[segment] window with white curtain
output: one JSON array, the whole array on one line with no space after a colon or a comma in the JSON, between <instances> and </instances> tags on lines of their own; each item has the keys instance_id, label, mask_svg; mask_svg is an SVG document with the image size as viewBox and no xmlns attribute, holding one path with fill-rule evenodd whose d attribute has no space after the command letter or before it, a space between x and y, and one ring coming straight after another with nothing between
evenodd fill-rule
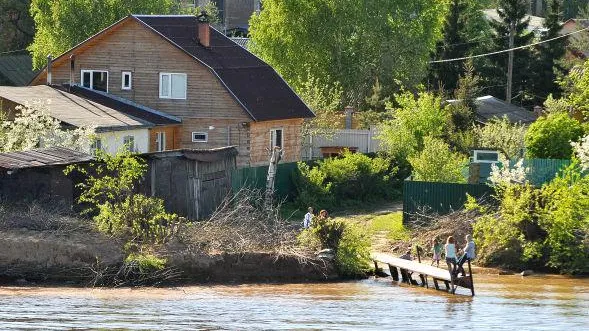
<instances>
[{"instance_id":1,"label":"window with white curtain","mask_svg":"<svg viewBox=\"0 0 589 331\"><path fill-rule=\"evenodd\" d=\"M160 73L159 96L160 98L169 99L186 99L187 83L187 75L183 73Z\"/></svg>"}]
</instances>

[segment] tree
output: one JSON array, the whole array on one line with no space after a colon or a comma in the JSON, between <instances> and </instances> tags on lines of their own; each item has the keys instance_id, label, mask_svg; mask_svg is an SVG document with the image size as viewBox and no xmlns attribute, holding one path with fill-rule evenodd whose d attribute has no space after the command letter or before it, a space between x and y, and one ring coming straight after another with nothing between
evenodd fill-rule
<instances>
[{"instance_id":1,"label":"tree","mask_svg":"<svg viewBox=\"0 0 589 331\"><path fill-rule=\"evenodd\" d=\"M309 1L305 0L265 0L260 14L250 18L251 50L271 65L297 90L307 81L309 72L322 83L332 86L337 82L343 87L344 103L359 107L365 100L377 77L385 95L391 95L400 85L413 87L425 77L429 55L441 34L442 24L447 5L446 1L432 0L342 0L338 1L328 0Z\"/></svg>"},{"instance_id":2,"label":"tree","mask_svg":"<svg viewBox=\"0 0 589 331\"><path fill-rule=\"evenodd\" d=\"M440 139L427 136L424 140L424 148L420 153L414 156L410 156L408 160L413 170L413 180L435 182L458 183L465 183L466 179L462 172L463 168L468 162L467 158L462 154L451 151L449 145Z\"/></svg>"},{"instance_id":3,"label":"tree","mask_svg":"<svg viewBox=\"0 0 589 331\"><path fill-rule=\"evenodd\" d=\"M465 63L464 68L464 74L459 78L457 88L454 92L455 103L450 106L452 121L455 130L462 132L469 130L474 123L476 110L476 99L479 95L481 90L479 87L480 77L474 74L474 68L472 62L470 61Z\"/></svg>"},{"instance_id":4,"label":"tree","mask_svg":"<svg viewBox=\"0 0 589 331\"><path fill-rule=\"evenodd\" d=\"M91 143L94 136L94 130L91 128L80 128L73 130L64 129L59 121L47 115L45 105L38 103L30 105L16 107L16 114L14 120L10 121L0 118L0 152L8 152L28 150L35 148L64 147L84 152L90 152Z\"/></svg>"},{"instance_id":5,"label":"tree","mask_svg":"<svg viewBox=\"0 0 589 331\"><path fill-rule=\"evenodd\" d=\"M581 123L574 119L569 117L567 113L551 113L531 124L525 136L526 154L530 158L570 159L572 156L572 149L571 142L576 142L583 136L583 129Z\"/></svg>"},{"instance_id":6,"label":"tree","mask_svg":"<svg viewBox=\"0 0 589 331\"><path fill-rule=\"evenodd\" d=\"M513 124L505 117L498 119L493 119L484 126L474 128L477 144L476 142L477 147L498 149L502 151L509 160L520 156L525 147L524 139L526 131L526 126L519 124Z\"/></svg>"},{"instance_id":7,"label":"tree","mask_svg":"<svg viewBox=\"0 0 589 331\"><path fill-rule=\"evenodd\" d=\"M565 75L565 69L559 62L566 53L567 38L561 38L537 46L538 57L534 64L534 68L533 72L535 77L531 82L533 85L534 103L537 104L546 99L549 93L556 97L560 97L561 89L556 79ZM542 32L541 41L545 41L560 36L560 32L562 28L562 0L551 0L548 5L548 9L544 24L546 31Z\"/></svg>"},{"instance_id":8,"label":"tree","mask_svg":"<svg viewBox=\"0 0 589 331\"><path fill-rule=\"evenodd\" d=\"M172 6L171 0L113 0L105 1L83 0L32 0L30 10L37 29L33 42L28 48L33 56L33 67L39 68L45 65L47 54L58 56L77 44L129 14L166 14L170 13Z\"/></svg>"},{"instance_id":9,"label":"tree","mask_svg":"<svg viewBox=\"0 0 589 331\"><path fill-rule=\"evenodd\" d=\"M481 11L482 7L480 2L475 0L451 0L450 7L444 24L443 33L443 39L436 44L436 51L433 57L435 60L457 58L468 56L472 51L479 48L477 44L490 40L490 28ZM428 76L429 86L437 90L443 90L452 91L457 88L459 78L465 71L461 61L450 62L434 63L430 65L430 71Z\"/></svg>"},{"instance_id":10,"label":"tree","mask_svg":"<svg viewBox=\"0 0 589 331\"><path fill-rule=\"evenodd\" d=\"M442 104L442 98L431 93L427 92L421 92L416 96L409 92L405 92L395 97L399 106L390 110L393 119L381 125L380 132L378 136L386 151L393 155L400 162L407 159L408 156L413 155L423 149L425 136L431 136L435 138L440 138L446 133L449 120L449 112Z\"/></svg>"},{"instance_id":11,"label":"tree","mask_svg":"<svg viewBox=\"0 0 589 331\"><path fill-rule=\"evenodd\" d=\"M2 0L0 3L0 53L4 52L24 49L29 45L33 38L34 32L34 23L29 12L30 0Z\"/></svg>"},{"instance_id":12,"label":"tree","mask_svg":"<svg viewBox=\"0 0 589 331\"><path fill-rule=\"evenodd\" d=\"M577 111L582 113L586 119L589 115L589 60L584 62L582 66L576 67L572 69L562 83L566 96L565 98L572 108Z\"/></svg>"},{"instance_id":13,"label":"tree","mask_svg":"<svg viewBox=\"0 0 589 331\"><path fill-rule=\"evenodd\" d=\"M511 27L513 24L514 30L514 47L530 44L533 40L534 36L532 32L527 31L529 20L526 16L528 5L526 0L499 0L497 11L501 21L491 21L491 25L495 32L495 36L492 51L504 50L510 48L509 40ZM530 67L534 60L530 49L521 49L514 52L512 99L519 99L520 103L524 103L530 96L529 90L528 86L532 77ZM506 76L508 69L508 53L502 53L489 58L492 67L487 67L484 76L488 77L488 85L493 87L489 89L491 94L499 96L506 95L507 80Z\"/></svg>"}]
</instances>

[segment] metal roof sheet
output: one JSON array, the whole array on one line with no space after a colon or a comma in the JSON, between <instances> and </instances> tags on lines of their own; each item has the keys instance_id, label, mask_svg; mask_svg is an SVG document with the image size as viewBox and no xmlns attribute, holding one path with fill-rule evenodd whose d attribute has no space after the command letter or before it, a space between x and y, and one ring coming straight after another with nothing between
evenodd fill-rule
<instances>
[{"instance_id":1,"label":"metal roof sheet","mask_svg":"<svg viewBox=\"0 0 589 331\"><path fill-rule=\"evenodd\" d=\"M52 148L38 149L24 151L5 153L0 153L0 168L9 169L20 169L38 167L61 165L65 165L89 161L95 158L91 155L61 147L50 147Z\"/></svg>"}]
</instances>

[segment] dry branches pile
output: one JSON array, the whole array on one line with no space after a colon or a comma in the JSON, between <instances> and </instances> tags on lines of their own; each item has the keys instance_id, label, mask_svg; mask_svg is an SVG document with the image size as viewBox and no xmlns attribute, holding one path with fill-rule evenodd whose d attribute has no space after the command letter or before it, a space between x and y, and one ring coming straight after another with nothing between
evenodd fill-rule
<instances>
[{"instance_id":1,"label":"dry branches pile","mask_svg":"<svg viewBox=\"0 0 589 331\"><path fill-rule=\"evenodd\" d=\"M228 252L233 253L256 252L289 253L296 253L296 236L298 232L295 226L282 218L280 214L280 205L276 206L265 207L263 191L244 188L236 193L227 197L207 221L193 223L184 230L180 230L180 240L192 250L199 252L209 253Z\"/></svg>"},{"instance_id":2,"label":"dry branches pile","mask_svg":"<svg viewBox=\"0 0 589 331\"><path fill-rule=\"evenodd\" d=\"M92 222L87 221L79 216L63 205L50 203L42 204L35 202L19 205L4 203L0 203L0 230L22 229L24 228L35 231L46 231L52 233L67 233L79 231L91 231L93 228Z\"/></svg>"}]
</instances>

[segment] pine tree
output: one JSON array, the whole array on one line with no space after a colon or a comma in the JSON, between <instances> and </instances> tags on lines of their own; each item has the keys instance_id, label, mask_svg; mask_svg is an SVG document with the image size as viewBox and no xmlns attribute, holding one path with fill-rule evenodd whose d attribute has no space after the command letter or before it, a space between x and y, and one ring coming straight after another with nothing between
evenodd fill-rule
<instances>
[{"instance_id":1,"label":"pine tree","mask_svg":"<svg viewBox=\"0 0 589 331\"><path fill-rule=\"evenodd\" d=\"M466 13L468 6L467 0L452 0L448 14L444 25L443 34L444 38L437 45L437 51L433 59L446 59L463 57L467 55L470 49L465 27ZM458 80L463 71L462 65L461 61L438 63L432 65L428 79L433 88L439 90L454 90L457 86Z\"/></svg>"},{"instance_id":2,"label":"pine tree","mask_svg":"<svg viewBox=\"0 0 589 331\"><path fill-rule=\"evenodd\" d=\"M527 0L499 0L497 11L501 21L492 21L491 25L495 32L494 51L509 49L509 40L511 25L514 24L514 47L522 46L532 43L534 38L533 32L528 31L529 19L526 14L528 7ZM532 78L531 73L531 66L534 60L531 52L528 48L514 51L512 98L513 101L519 100L520 104L530 104L530 92L528 86ZM489 57L493 67L488 74L491 85L490 92L496 96L501 97L506 97L508 62L508 52Z\"/></svg>"},{"instance_id":3,"label":"pine tree","mask_svg":"<svg viewBox=\"0 0 589 331\"><path fill-rule=\"evenodd\" d=\"M556 79L560 76L564 75L566 71L559 60L565 55L567 38L561 38L537 46L538 57L535 63L533 72L535 76L532 86L535 96L534 100L536 104L542 103L550 93L555 97L560 97L561 91L559 84L556 83ZM541 40L543 41L558 37L562 28L562 0L550 0L548 4L547 13L544 24L545 31L542 33Z\"/></svg>"}]
</instances>

